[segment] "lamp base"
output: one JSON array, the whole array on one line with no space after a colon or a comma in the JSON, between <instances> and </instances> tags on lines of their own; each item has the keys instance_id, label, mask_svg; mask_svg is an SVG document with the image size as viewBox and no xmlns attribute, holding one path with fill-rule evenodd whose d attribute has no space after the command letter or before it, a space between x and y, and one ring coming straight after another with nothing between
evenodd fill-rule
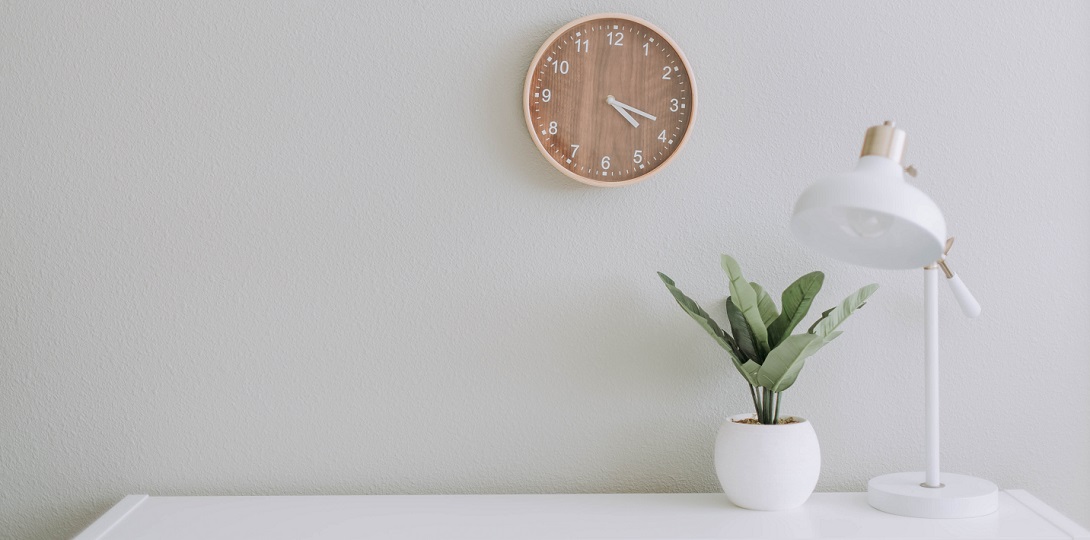
<instances>
[{"instance_id":1,"label":"lamp base","mask_svg":"<svg viewBox=\"0 0 1090 540\"><path fill-rule=\"evenodd\" d=\"M965 475L941 473L942 488L923 487L925 472L910 472L883 475L871 479L868 483L868 503L873 507L884 512L902 516L925 518L963 518L987 515L998 511L998 486L990 481Z\"/></svg>"}]
</instances>

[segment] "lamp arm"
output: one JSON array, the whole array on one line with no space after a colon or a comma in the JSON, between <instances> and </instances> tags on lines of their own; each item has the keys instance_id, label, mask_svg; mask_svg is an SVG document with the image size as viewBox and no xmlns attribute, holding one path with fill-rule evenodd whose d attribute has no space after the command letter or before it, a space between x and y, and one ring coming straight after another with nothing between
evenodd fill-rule
<instances>
[{"instance_id":1,"label":"lamp arm","mask_svg":"<svg viewBox=\"0 0 1090 540\"><path fill-rule=\"evenodd\" d=\"M954 296L961 309L966 316L973 319L981 314L981 307L979 303L971 292L963 282L958 274L952 272L947 265L945 261L939 261L938 264L946 275L947 281Z\"/></svg>"}]
</instances>

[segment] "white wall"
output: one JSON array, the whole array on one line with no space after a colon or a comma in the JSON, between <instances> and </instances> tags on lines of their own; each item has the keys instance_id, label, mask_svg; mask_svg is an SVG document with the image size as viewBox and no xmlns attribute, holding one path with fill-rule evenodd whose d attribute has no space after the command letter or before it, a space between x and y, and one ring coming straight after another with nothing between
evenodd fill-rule
<instances>
[{"instance_id":1,"label":"white wall","mask_svg":"<svg viewBox=\"0 0 1090 540\"><path fill-rule=\"evenodd\" d=\"M717 255L732 252L752 277L778 291L800 273L822 268L828 275L822 308L870 280L884 286L836 344L810 362L784 406L815 421L825 453L820 490L861 490L871 475L921 468L920 272L872 272L808 253L790 237L787 225L793 198L816 177L851 167L866 126L893 117L909 132L909 159L923 171L918 184L942 204L958 242L951 260L985 305L981 319L966 321L943 293L944 467L1030 491L1084 524L1090 524L1090 241L1090 3L993 2L687 3L672 2L226 3L214 2L4 3L0 8L0 529L20 539L71 536L125 494L264 494L715 491L710 445L723 417L748 410L748 391L712 342L678 309L654 274L661 269L709 305L727 294ZM702 102L690 143L668 169L645 183L616 190L584 188L545 163L525 132L519 96L527 64L546 36L569 19L619 9L649 19L673 35L692 63Z\"/></svg>"}]
</instances>

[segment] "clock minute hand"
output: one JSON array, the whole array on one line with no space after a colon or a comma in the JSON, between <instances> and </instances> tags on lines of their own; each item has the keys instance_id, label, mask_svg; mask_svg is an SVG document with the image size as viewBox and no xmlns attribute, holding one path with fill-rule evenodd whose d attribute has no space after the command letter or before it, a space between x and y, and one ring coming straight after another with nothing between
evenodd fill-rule
<instances>
[{"instance_id":1,"label":"clock minute hand","mask_svg":"<svg viewBox=\"0 0 1090 540\"><path fill-rule=\"evenodd\" d=\"M619 113L634 127L638 127L639 123L627 112L621 107L620 103L616 101L612 95L608 95L606 101L607 103L614 107L615 110Z\"/></svg>"},{"instance_id":2,"label":"clock minute hand","mask_svg":"<svg viewBox=\"0 0 1090 540\"><path fill-rule=\"evenodd\" d=\"M615 102L615 106L618 106L645 117L653 121L658 119L656 117L645 112L620 102Z\"/></svg>"}]
</instances>

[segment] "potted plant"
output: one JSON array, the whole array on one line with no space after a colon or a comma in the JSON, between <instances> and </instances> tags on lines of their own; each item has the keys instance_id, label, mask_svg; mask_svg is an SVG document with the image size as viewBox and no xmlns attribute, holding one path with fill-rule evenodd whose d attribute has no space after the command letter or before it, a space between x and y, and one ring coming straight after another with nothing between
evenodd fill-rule
<instances>
[{"instance_id":1,"label":"potted plant","mask_svg":"<svg viewBox=\"0 0 1090 540\"><path fill-rule=\"evenodd\" d=\"M838 328L849 316L864 305L867 299L877 288L877 284L867 285L847 297L838 305L822 313L805 333L792 334L806 315L823 284L824 274L818 270L802 276L782 292L780 312L769 294L759 284L745 280L737 261L724 254L720 262L729 279L729 295L726 304L729 332L676 286L675 282L663 273L658 274L677 302L726 352L732 363L748 384L756 414L733 415L721 426L716 440L715 467L721 486L730 500L738 506L758 510L783 510L801 506L813 491L820 472L820 450L815 432L808 420L795 416L781 416L782 393L793 385L806 359L842 333Z\"/></svg>"}]
</instances>

